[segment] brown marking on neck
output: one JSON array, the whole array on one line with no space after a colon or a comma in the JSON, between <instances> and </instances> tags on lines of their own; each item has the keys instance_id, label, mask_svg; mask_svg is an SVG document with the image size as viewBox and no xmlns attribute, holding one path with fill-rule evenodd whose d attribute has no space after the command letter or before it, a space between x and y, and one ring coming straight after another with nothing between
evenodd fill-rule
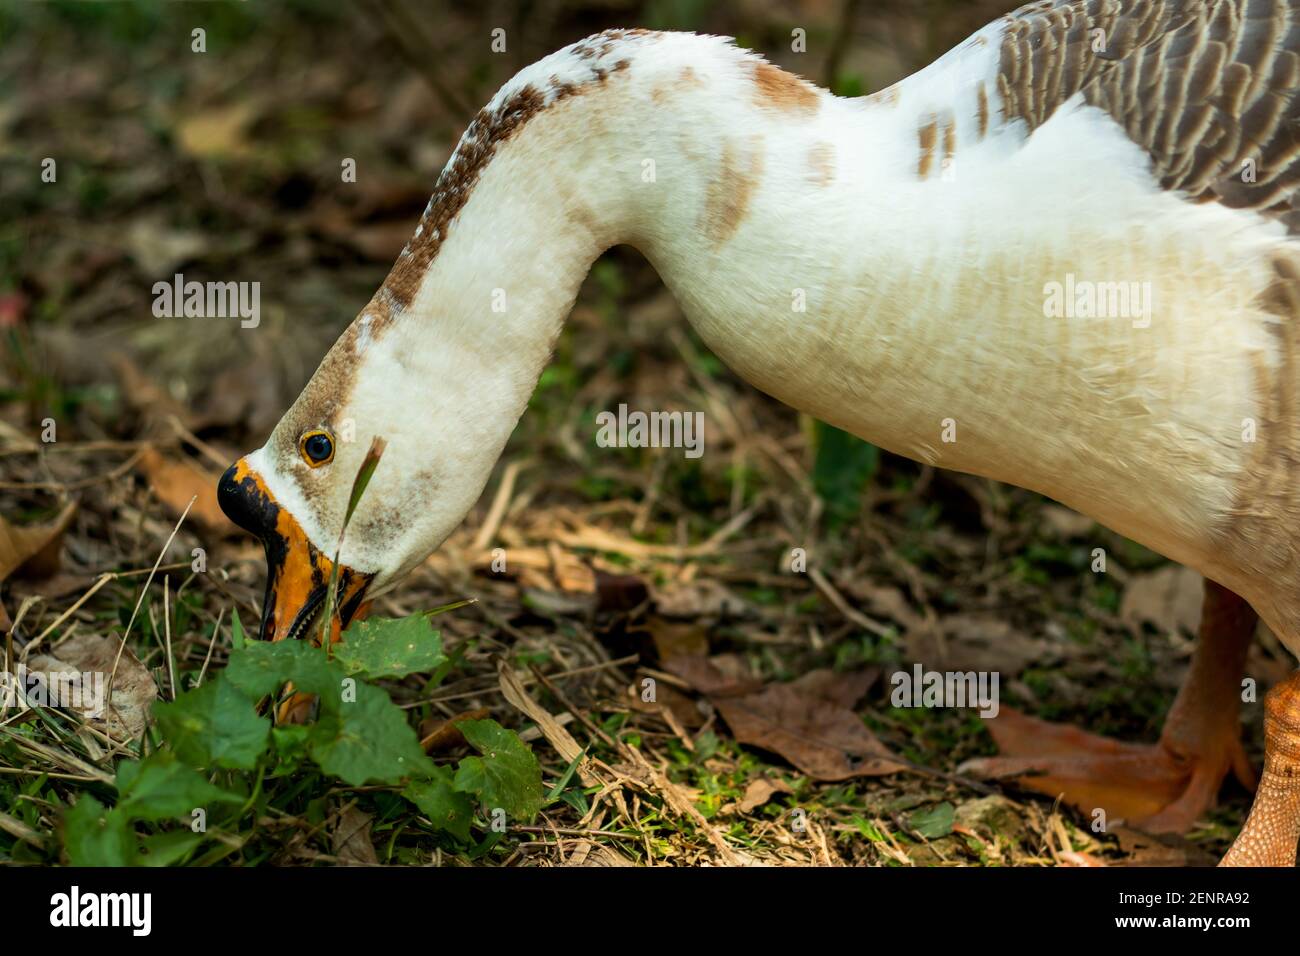
<instances>
[{"instance_id":1,"label":"brown marking on neck","mask_svg":"<svg viewBox=\"0 0 1300 956\"><path fill-rule=\"evenodd\" d=\"M657 105L662 105L679 94L703 87L705 83L704 79L696 72L692 66L687 65L676 78L656 88L651 91L651 99Z\"/></svg>"},{"instance_id":2,"label":"brown marking on neck","mask_svg":"<svg viewBox=\"0 0 1300 956\"><path fill-rule=\"evenodd\" d=\"M822 187L828 186L833 180L835 176L835 162L836 152L835 147L831 142L820 141L813 144L808 153L808 164L809 168L808 181L815 186Z\"/></svg>"},{"instance_id":3,"label":"brown marking on neck","mask_svg":"<svg viewBox=\"0 0 1300 956\"><path fill-rule=\"evenodd\" d=\"M497 107L481 109L465 132L452 159L440 174L430 203L419 224L419 234L409 242L383 284L390 298L400 310L409 307L429 265L436 256L456 218L468 201L474 187L497 150L537 115L568 99L603 87L611 75L625 70L630 64L625 57L609 67L593 67L589 79L581 83L552 81L546 93L532 85L525 85ZM594 36L575 45L570 52L579 59L596 61L610 53L619 41L652 33L645 30L615 30Z\"/></svg>"},{"instance_id":4,"label":"brown marking on neck","mask_svg":"<svg viewBox=\"0 0 1300 956\"><path fill-rule=\"evenodd\" d=\"M756 88L755 102L761 107L805 114L814 114L820 106L820 97L816 88L800 78L764 61L755 64L754 77Z\"/></svg>"},{"instance_id":5,"label":"brown marking on neck","mask_svg":"<svg viewBox=\"0 0 1300 956\"><path fill-rule=\"evenodd\" d=\"M709 184L699 230L718 247L733 236L748 212L754 192L760 181L764 163L761 138L756 135L752 139L748 150L742 153L731 140L723 144L719 175Z\"/></svg>"},{"instance_id":6,"label":"brown marking on neck","mask_svg":"<svg viewBox=\"0 0 1300 956\"><path fill-rule=\"evenodd\" d=\"M988 96L985 84L979 83L977 94L978 99L977 108L978 132L980 140L985 138L988 130L990 117Z\"/></svg>"},{"instance_id":7,"label":"brown marking on neck","mask_svg":"<svg viewBox=\"0 0 1300 956\"><path fill-rule=\"evenodd\" d=\"M865 103L887 107L894 107L898 105L901 96L900 87L900 83L867 96L863 98Z\"/></svg>"},{"instance_id":8,"label":"brown marking on neck","mask_svg":"<svg viewBox=\"0 0 1300 956\"><path fill-rule=\"evenodd\" d=\"M938 136L938 126L937 119L932 118L929 122L919 128L918 135L920 154L918 165L918 174L921 179L927 178L931 171L934 161L934 154Z\"/></svg>"},{"instance_id":9,"label":"brown marking on neck","mask_svg":"<svg viewBox=\"0 0 1300 956\"><path fill-rule=\"evenodd\" d=\"M956 125L954 120L951 120L943 126L942 137L943 159L944 168L947 168L951 163L955 154L956 146Z\"/></svg>"}]
</instances>

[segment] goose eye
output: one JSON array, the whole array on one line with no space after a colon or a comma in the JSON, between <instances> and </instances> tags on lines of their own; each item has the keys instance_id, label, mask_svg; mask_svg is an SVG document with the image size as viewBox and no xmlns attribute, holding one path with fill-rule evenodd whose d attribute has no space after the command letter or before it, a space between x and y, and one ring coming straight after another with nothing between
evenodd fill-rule
<instances>
[{"instance_id":1,"label":"goose eye","mask_svg":"<svg viewBox=\"0 0 1300 956\"><path fill-rule=\"evenodd\" d=\"M318 430L304 434L300 442L300 448L303 456L311 467L316 467L326 464L332 459L334 452L334 446L330 435L326 432Z\"/></svg>"}]
</instances>

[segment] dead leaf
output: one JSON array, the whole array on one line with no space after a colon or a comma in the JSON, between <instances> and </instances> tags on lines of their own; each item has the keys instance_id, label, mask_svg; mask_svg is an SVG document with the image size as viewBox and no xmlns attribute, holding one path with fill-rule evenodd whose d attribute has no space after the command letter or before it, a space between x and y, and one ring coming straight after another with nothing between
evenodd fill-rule
<instances>
[{"instance_id":1,"label":"dead leaf","mask_svg":"<svg viewBox=\"0 0 1300 956\"><path fill-rule=\"evenodd\" d=\"M149 723L149 709L158 692L152 676L129 648L123 649L119 660L120 640L86 633L77 635L59 644L48 654L35 656L27 662L27 671L57 674L100 675L91 678L89 688L82 682L84 698L62 708L78 713L116 739L129 740L139 737ZM105 708L102 698L96 699L95 687L108 692L111 679L111 695ZM116 676L113 672L115 660L117 664Z\"/></svg>"},{"instance_id":2,"label":"dead leaf","mask_svg":"<svg viewBox=\"0 0 1300 956\"><path fill-rule=\"evenodd\" d=\"M633 610L645 602L650 594L644 581L639 575L629 574L614 575L597 570L595 574L596 608L597 612L624 612Z\"/></svg>"},{"instance_id":3,"label":"dead leaf","mask_svg":"<svg viewBox=\"0 0 1300 956\"><path fill-rule=\"evenodd\" d=\"M586 841L575 849L563 865L567 867L634 867L638 864L608 847Z\"/></svg>"},{"instance_id":4,"label":"dead leaf","mask_svg":"<svg viewBox=\"0 0 1300 956\"><path fill-rule=\"evenodd\" d=\"M1178 836L1166 834L1156 835L1124 826L1113 826L1107 831L1118 840L1120 850L1126 855L1117 865L1123 866L1179 867L1196 866L1214 866L1217 860L1208 852Z\"/></svg>"},{"instance_id":5,"label":"dead leaf","mask_svg":"<svg viewBox=\"0 0 1300 956\"><path fill-rule=\"evenodd\" d=\"M749 813L766 803L776 794L790 794L794 792L790 785L781 780L776 780L765 777L760 777L749 782L741 801L735 806L739 813Z\"/></svg>"},{"instance_id":6,"label":"dead leaf","mask_svg":"<svg viewBox=\"0 0 1300 956\"><path fill-rule=\"evenodd\" d=\"M1178 630L1190 635L1198 634L1203 588L1202 576L1185 566L1171 564L1148 573L1131 576L1121 604L1120 617L1128 626L1140 629L1143 624L1150 624L1163 634Z\"/></svg>"},{"instance_id":7,"label":"dead leaf","mask_svg":"<svg viewBox=\"0 0 1300 956\"><path fill-rule=\"evenodd\" d=\"M742 618L752 614L752 609L748 603L737 597L721 583L711 578L700 578L687 583L675 582L653 591L655 608L660 615L667 618L691 619L704 617L713 618Z\"/></svg>"},{"instance_id":8,"label":"dead leaf","mask_svg":"<svg viewBox=\"0 0 1300 956\"><path fill-rule=\"evenodd\" d=\"M140 369L130 357L123 353L114 353L109 358L127 405L145 421L146 431L152 430L159 434L172 434L171 428L164 427L168 419L173 416L187 428L193 430L194 426L189 410Z\"/></svg>"},{"instance_id":9,"label":"dead leaf","mask_svg":"<svg viewBox=\"0 0 1300 956\"><path fill-rule=\"evenodd\" d=\"M830 669L819 669L808 672L789 684L791 688L801 693L851 709L855 707L881 675L881 667L869 667L862 670L838 673Z\"/></svg>"},{"instance_id":10,"label":"dead leaf","mask_svg":"<svg viewBox=\"0 0 1300 956\"><path fill-rule=\"evenodd\" d=\"M234 534L235 528L220 509L216 494L218 476L201 468L187 460L166 457L156 449L148 448L138 463L155 495L174 517L179 517L194 498L188 517L209 531L222 534Z\"/></svg>"},{"instance_id":11,"label":"dead leaf","mask_svg":"<svg viewBox=\"0 0 1300 956\"><path fill-rule=\"evenodd\" d=\"M507 661L503 659L498 664L499 687L507 702L534 721L542 734L565 762L570 763L577 760L577 773L586 787L602 783L592 770L591 762L585 755L582 747L553 715L531 698Z\"/></svg>"},{"instance_id":12,"label":"dead leaf","mask_svg":"<svg viewBox=\"0 0 1300 956\"><path fill-rule=\"evenodd\" d=\"M463 735L456 725L461 720L479 720L488 717L490 713L487 708L479 708L462 712L450 718L441 718L431 717L422 722L420 726L421 745L427 753L439 753L448 751L467 744Z\"/></svg>"},{"instance_id":13,"label":"dead leaf","mask_svg":"<svg viewBox=\"0 0 1300 956\"><path fill-rule=\"evenodd\" d=\"M1020 674L1030 665L1049 658L1060 657L1065 650L1060 642L1031 637L1001 618L979 613L957 613L942 618L938 625L944 637L942 654L936 646L927 654L919 654L913 659L926 661L939 668L977 671L1013 675Z\"/></svg>"},{"instance_id":14,"label":"dead leaf","mask_svg":"<svg viewBox=\"0 0 1300 956\"><path fill-rule=\"evenodd\" d=\"M658 659L662 662L671 658L684 656L699 657L706 656L710 647L706 630L698 624L674 623L655 617L650 619L646 626L651 636Z\"/></svg>"},{"instance_id":15,"label":"dead leaf","mask_svg":"<svg viewBox=\"0 0 1300 956\"><path fill-rule=\"evenodd\" d=\"M184 118L177 124L176 133L178 144L185 153L197 159L204 159L245 155L251 151L245 135L247 128L254 117L254 107L244 100L233 105L203 109Z\"/></svg>"},{"instance_id":16,"label":"dead leaf","mask_svg":"<svg viewBox=\"0 0 1300 956\"><path fill-rule=\"evenodd\" d=\"M24 526L14 525L0 515L0 583L19 571L33 577L48 577L57 572L63 534L76 511L76 502L70 502L52 521L40 524Z\"/></svg>"},{"instance_id":17,"label":"dead leaf","mask_svg":"<svg viewBox=\"0 0 1300 956\"><path fill-rule=\"evenodd\" d=\"M830 781L894 773L904 768L850 708L880 675L875 668L856 674L837 675L832 672L815 671L796 681L753 689L755 681L726 671L721 664L723 655L714 658L682 657L665 661L664 667L706 695L727 724L737 741L777 753L813 779Z\"/></svg>"},{"instance_id":18,"label":"dead leaf","mask_svg":"<svg viewBox=\"0 0 1300 956\"><path fill-rule=\"evenodd\" d=\"M727 670L720 658L711 658L695 655L686 655L668 659L663 662L664 669L687 682L695 690L711 698L716 695L728 695L735 696L751 693L761 688L761 681L751 676L739 676Z\"/></svg>"},{"instance_id":19,"label":"dead leaf","mask_svg":"<svg viewBox=\"0 0 1300 956\"><path fill-rule=\"evenodd\" d=\"M831 701L801 693L790 684L775 684L753 694L737 697L718 697L712 701L738 741L779 754L808 776L827 781L888 774L904 769L903 765L890 759L893 755L862 722L854 712Z\"/></svg>"},{"instance_id":20,"label":"dead leaf","mask_svg":"<svg viewBox=\"0 0 1300 956\"><path fill-rule=\"evenodd\" d=\"M372 818L355 806L350 806L339 815L331 837L332 853L341 863L367 865L378 865L379 861L371 839Z\"/></svg>"},{"instance_id":21,"label":"dead leaf","mask_svg":"<svg viewBox=\"0 0 1300 956\"><path fill-rule=\"evenodd\" d=\"M209 238L200 232L172 228L158 217L136 219L126 230L125 241L126 247L142 274L153 280L171 281L178 268L201 257L209 249Z\"/></svg>"}]
</instances>

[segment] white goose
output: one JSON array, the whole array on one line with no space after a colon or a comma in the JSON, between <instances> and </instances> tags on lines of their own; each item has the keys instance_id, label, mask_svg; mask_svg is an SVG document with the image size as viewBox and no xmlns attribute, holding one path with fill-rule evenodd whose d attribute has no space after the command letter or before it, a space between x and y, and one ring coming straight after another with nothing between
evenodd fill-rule
<instances>
[{"instance_id":1,"label":"white goose","mask_svg":"<svg viewBox=\"0 0 1300 956\"><path fill-rule=\"evenodd\" d=\"M1228 768L1249 779L1237 725L1239 681L1257 611L1292 652L1300 653L1300 487L1291 470L1300 457L1300 246L1292 233L1300 171L1300 0L1042 0L994 22L923 71L872 97L841 100L716 37L615 30L576 43L518 73L471 123L445 168L413 237L378 292L337 342L265 446L237 462L220 483L229 516L265 540L270 568L262 637L299 636L321 606L351 485L373 435L385 436L389 448L341 545L337 630L366 598L391 588L450 534L478 498L538 379L589 266L610 245L630 243L652 262L703 339L731 368L770 395L898 454L1041 491L1207 577L1202 640L1159 745L1130 746L1020 717L994 730L1008 755L985 763L986 772L1046 771L1026 783L1168 829L1186 828L1212 800ZM1300 676L1266 698L1267 759L1252 813L1225 863L1292 864L1300 830ZM350 422L356 441L335 437Z\"/></svg>"}]
</instances>

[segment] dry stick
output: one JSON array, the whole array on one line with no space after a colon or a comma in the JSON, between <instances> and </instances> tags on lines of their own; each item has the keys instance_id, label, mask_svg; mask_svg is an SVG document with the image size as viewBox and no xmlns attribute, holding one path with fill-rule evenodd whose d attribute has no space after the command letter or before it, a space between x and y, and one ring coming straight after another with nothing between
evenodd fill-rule
<instances>
[{"instance_id":1,"label":"dry stick","mask_svg":"<svg viewBox=\"0 0 1300 956\"><path fill-rule=\"evenodd\" d=\"M193 434L175 415L168 415L168 421L175 434L194 446L210 461L224 471L229 465L228 457L222 455L206 443Z\"/></svg>"},{"instance_id":2,"label":"dry stick","mask_svg":"<svg viewBox=\"0 0 1300 956\"><path fill-rule=\"evenodd\" d=\"M212 656L213 651L219 634L221 621L224 615L224 607L219 610L218 617L215 624L212 638L209 643L209 647L199 674L196 680L195 688L201 686Z\"/></svg>"},{"instance_id":3,"label":"dry stick","mask_svg":"<svg viewBox=\"0 0 1300 956\"><path fill-rule=\"evenodd\" d=\"M56 482L0 482L0 489L9 490L41 490L60 491L79 490L107 481L115 480L130 471L152 446L144 445L122 464L104 474L70 483Z\"/></svg>"},{"instance_id":4,"label":"dry stick","mask_svg":"<svg viewBox=\"0 0 1300 956\"><path fill-rule=\"evenodd\" d=\"M74 613L91 597L106 584L112 581L145 573L147 569L137 569L132 571L120 572L104 572L86 593L68 609L43 630L34 640L25 645L22 656L24 661L31 650L42 641L65 620ZM176 564L156 567L152 570L167 570L187 566L186 562L180 562Z\"/></svg>"},{"instance_id":5,"label":"dry stick","mask_svg":"<svg viewBox=\"0 0 1300 956\"><path fill-rule=\"evenodd\" d=\"M891 629L869 618L850 606L844 598L819 569L813 568L806 572L819 589L828 599L831 603L846 619L878 636L885 637L892 633Z\"/></svg>"},{"instance_id":6,"label":"dry stick","mask_svg":"<svg viewBox=\"0 0 1300 956\"><path fill-rule=\"evenodd\" d=\"M471 545L475 551L481 551L487 548L498 530L511 499L518 474L521 468L521 461L512 461L507 466L503 474L502 479L484 522Z\"/></svg>"},{"instance_id":7,"label":"dry stick","mask_svg":"<svg viewBox=\"0 0 1300 956\"><path fill-rule=\"evenodd\" d=\"M189 511L197 499L197 495L190 500L158 555L154 566L151 570L142 588L131 616L123 632L106 691L107 708L111 709L113 685L119 664L126 645L127 638L133 625L148 589L166 553L179 530Z\"/></svg>"},{"instance_id":8,"label":"dry stick","mask_svg":"<svg viewBox=\"0 0 1300 956\"><path fill-rule=\"evenodd\" d=\"M410 709L425 705L475 697L485 694L500 694L500 683L478 690L443 696L437 696L399 705L403 709ZM640 654L634 654L622 658L560 672L550 676L557 678L564 678L601 670L615 668L640 660ZM522 678L521 682L525 687L537 683L536 678Z\"/></svg>"},{"instance_id":9,"label":"dry stick","mask_svg":"<svg viewBox=\"0 0 1300 956\"><path fill-rule=\"evenodd\" d=\"M177 696L174 663L174 657L172 652L170 618L169 593L169 576L164 576L164 648L167 660L169 682L172 700L175 701Z\"/></svg>"},{"instance_id":10,"label":"dry stick","mask_svg":"<svg viewBox=\"0 0 1300 956\"><path fill-rule=\"evenodd\" d=\"M625 757L640 765L650 782L662 795L666 802L681 815L689 817L730 865L740 865L740 860L718 831L703 815L689 798L684 798L677 792L678 788L659 770L652 765L639 750L610 735L588 718L585 713L574 705L563 692L534 666L530 665L530 669L552 695L589 730Z\"/></svg>"}]
</instances>

